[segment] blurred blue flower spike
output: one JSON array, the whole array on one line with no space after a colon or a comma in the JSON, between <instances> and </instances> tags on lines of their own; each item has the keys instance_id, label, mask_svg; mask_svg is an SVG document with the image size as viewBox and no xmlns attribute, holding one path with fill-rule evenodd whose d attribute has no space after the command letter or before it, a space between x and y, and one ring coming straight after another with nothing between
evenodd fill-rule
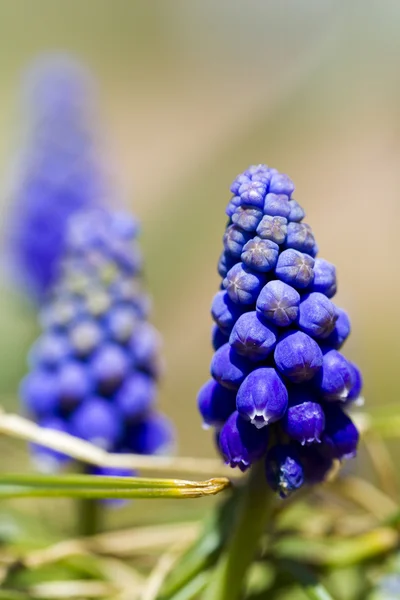
<instances>
[{"instance_id":1,"label":"blurred blue flower spike","mask_svg":"<svg viewBox=\"0 0 400 600\"><path fill-rule=\"evenodd\" d=\"M100 446L110 452L148 454L166 453L170 450L174 435L172 426L166 417L156 410L157 382L162 370L160 358L160 335L148 321L149 299L141 285L141 254L136 240L139 230L138 225L129 215L98 209L77 214L70 219L66 235L66 249L63 256L60 276L52 288L48 299L41 311L42 334L33 346L29 355L30 371L21 384L21 395L24 408L42 426L64 431ZM47 470L64 465L67 460L67 456L33 445L32 450L36 464ZM94 468L93 473L104 472Z\"/></svg>"},{"instance_id":2,"label":"blurred blue flower spike","mask_svg":"<svg viewBox=\"0 0 400 600\"><path fill-rule=\"evenodd\" d=\"M80 210L103 205L105 194L105 184L98 168L98 158L92 137L93 105L93 91L90 76L81 65L67 56L55 55L40 59L34 64L26 75L23 86L22 115L27 122L24 146L19 159L19 167L13 183L11 214L8 227L8 249L13 277L19 285L41 302L57 277L64 249L66 230L70 216Z\"/></svg>"},{"instance_id":3,"label":"blurred blue flower spike","mask_svg":"<svg viewBox=\"0 0 400 600\"><path fill-rule=\"evenodd\" d=\"M295 188L290 178L264 165L252 166L234 180L231 190L234 195L226 208L229 219L223 239L224 248L217 267L223 282L212 303L214 357L211 364L212 379L202 387L198 399L198 405L205 425L215 427L220 452L227 464L245 470L262 457L268 483L283 499L306 483L318 483L327 476L334 462L355 456L359 436L356 428L345 411L361 394L362 381L359 369L344 357L339 350L350 332L350 321L345 311L335 306L331 299L337 290L335 265L316 257L318 250L311 228L302 222L305 212L292 196Z\"/></svg>"}]
</instances>

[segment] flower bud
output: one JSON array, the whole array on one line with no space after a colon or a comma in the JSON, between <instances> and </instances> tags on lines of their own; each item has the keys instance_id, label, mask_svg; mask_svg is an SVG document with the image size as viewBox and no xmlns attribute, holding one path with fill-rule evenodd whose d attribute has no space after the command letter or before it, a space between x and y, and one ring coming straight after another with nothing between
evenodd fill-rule
<instances>
[{"instance_id":1,"label":"flower bud","mask_svg":"<svg viewBox=\"0 0 400 600\"><path fill-rule=\"evenodd\" d=\"M357 448L359 439L359 434L357 429L352 421L344 412L340 406L333 404L326 407L326 426L323 434L321 451L326 456L332 459L345 459L354 458L357 452Z\"/></svg>"},{"instance_id":2,"label":"flower bud","mask_svg":"<svg viewBox=\"0 0 400 600\"><path fill-rule=\"evenodd\" d=\"M314 264L314 279L312 285L312 292L319 292L330 298L331 298L335 295L337 290L336 273L336 269L334 265L323 259L317 257Z\"/></svg>"},{"instance_id":3,"label":"flower bud","mask_svg":"<svg viewBox=\"0 0 400 600\"><path fill-rule=\"evenodd\" d=\"M115 403L127 422L131 422L140 417L151 409L155 403L156 393L156 385L154 381L150 376L140 372L136 372L129 376L118 390L114 398Z\"/></svg>"},{"instance_id":4,"label":"flower bud","mask_svg":"<svg viewBox=\"0 0 400 600\"><path fill-rule=\"evenodd\" d=\"M233 327L229 340L230 345L235 349L237 353L242 355L250 360L257 361L264 360L271 352L275 346L276 342L276 336L274 331L271 327L267 327L260 319L255 311L251 311L240 316Z\"/></svg>"},{"instance_id":5,"label":"flower bud","mask_svg":"<svg viewBox=\"0 0 400 600\"><path fill-rule=\"evenodd\" d=\"M285 386L275 369L262 367L255 369L245 378L238 391L236 401L237 410L242 418L250 422L257 428L262 428L269 424L282 418L286 410L288 402L288 394Z\"/></svg>"},{"instance_id":6,"label":"flower bud","mask_svg":"<svg viewBox=\"0 0 400 600\"><path fill-rule=\"evenodd\" d=\"M298 316L300 300L300 295L296 290L287 284L278 280L274 280L267 283L262 289L258 297L256 305L257 310L263 317L277 326L282 327L286 327L296 320Z\"/></svg>"},{"instance_id":7,"label":"flower bud","mask_svg":"<svg viewBox=\"0 0 400 600\"><path fill-rule=\"evenodd\" d=\"M263 216L263 211L253 206L239 206L236 210L232 215L232 221L234 225L245 231L250 233L255 232Z\"/></svg>"},{"instance_id":8,"label":"flower bud","mask_svg":"<svg viewBox=\"0 0 400 600\"><path fill-rule=\"evenodd\" d=\"M246 305L251 304L255 304L258 295L265 281L264 275L253 271L241 263L238 263L231 268L223 282L223 284L230 298L234 303Z\"/></svg>"},{"instance_id":9,"label":"flower bud","mask_svg":"<svg viewBox=\"0 0 400 600\"><path fill-rule=\"evenodd\" d=\"M117 409L108 401L100 397L92 397L86 399L76 410L71 417L71 433L76 436L95 444L104 449L110 451L114 448L121 434L121 421L118 415Z\"/></svg>"},{"instance_id":10,"label":"flower bud","mask_svg":"<svg viewBox=\"0 0 400 600\"><path fill-rule=\"evenodd\" d=\"M225 332L230 332L236 320L240 314L240 311L237 305L233 303L226 291L219 291L214 297L211 309L211 315L216 324Z\"/></svg>"},{"instance_id":11,"label":"flower bud","mask_svg":"<svg viewBox=\"0 0 400 600\"><path fill-rule=\"evenodd\" d=\"M251 234L238 227L235 225L230 225L226 230L223 239L224 246L225 250L231 257L235 258L239 258L242 252L243 248L247 241L251 238Z\"/></svg>"},{"instance_id":12,"label":"flower bud","mask_svg":"<svg viewBox=\"0 0 400 600\"><path fill-rule=\"evenodd\" d=\"M218 350L221 346L229 342L229 336L216 325L213 325L212 330L212 343L214 350Z\"/></svg>"},{"instance_id":13,"label":"flower bud","mask_svg":"<svg viewBox=\"0 0 400 600\"><path fill-rule=\"evenodd\" d=\"M279 248L277 244L269 240L264 240L258 237L255 237L247 242L243 248L241 256L241 260L247 267L256 271L265 272L271 271L275 268L278 258Z\"/></svg>"},{"instance_id":14,"label":"flower bud","mask_svg":"<svg viewBox=\"0 0 400 600\"><path fill-rule=\"evenodd\" d=\"M241 203L247 205L254 206L258 208L263 209L266 192L267 189L266 184L260 181L251 181L242 184L239 189L239 194L241 199Z\"/></svg>"},{"instance_id":15,"label":"flower bud","mask_svg":"<svg viewBox=\"0 0 400 600\"><path fill-rule=\"evenodd\" d=\"M269 433L267 428L259 429L254 428L251 424L240 417L236 410L228 419L220 431L219 440L219 448L226 463L233 467L239 467L240 470L245 471L254 462L261 458L268 448Z\"/></svg>"},{"instance_id":16,"label":"flower bud","mask_svg":"<svg viewBox=\"0 0 400 600\"><path fill-rule=\"evenodd\" d=\"M277 367L280 372L294 383L299 383L311 380L321 368L323 361L323 355L317 343L305 333L299 331L297 332L288 334L279 341L276 346L274 356Z\"/></svg>"},{"instance_id":17,"label":"flower bud","mask_svg":"<svg viewBox=\"0 0 400 600\"><path fill-rule=\"evenodd\" d=\"M285 194L290 197L293 192L295 187L292 181L286 174L282 174L277 172L277 173L273 174L270 183L269 188L270 192L278 194Z\"/></svg>"},{"instance_id":18,"label":"flower bud","mask_svg":"<svg viewBox=\"0 0 400 600\"><path fill-rule=\"evenodd\" d=\"M304 482L304 472L296 446L293 444L277 445L272 447L268 452L266 459L266 477L269 484L274 491L277 491L281 498L285 498L302 486Z\"/></svg>"},{"instance_id":19,"label":"flower bud","mask_svg":"<svg viewBox=\"0 0 400 600\"><path fill-rule=\"evenodd\" d=\"M325 339L333 332L337 318L336 308L333 303L324 295L318 292L313 292L304 296L300 304L299 311L299 326L302 331L315 338L320 339Z\"/></svg>"},{"instance_id":20,"label":"flower bud","mask_svg":"<svg viewBox=\"0 0 400 600\"><path fill-rule=\"evenodd\" d=\"M249 361L237 354L235 350L228 343L220 347L214 354L211 364L211 376L222 385L233 390L238 389L249 371L251 367Z\"/></svg>"},{"instance_id":21,"label":"flower bud","mask_svg":"<svg viewBox=\"0 0 400 600\"><path fill-rule=\"evenodd\" d=\"M287 231L287 219L279 216L275 216L265 215L262 219L257 228L257 235L263 239L267 239L274 242L279 245L284 243L286 239Z\"/></svg>"},{"instance_id":22,"label":"flower bud","mask_svg":"<svg viewBox=\"0 0 400 600\"><path fill-rule=\"evenodd\" d=\"M203 385L198 394L197 400L199 409L205 426L222 427L225 422L236 409L236 393L221 385L212 379L210 379Z\"/></svg>"},{"instance_id":23,"label":"flower bud","mask_svg":"<svg viewBox=\"0 0 400 600\"><path fill-rule=\"evenodd\" d=\"M309 394L303 393L294 393L289 395L289 406L285 415L282 421L282 427L284 431L290 438L299 442L303 445L307 445L320 442L322 433L325 427L325 416L321 405L316 402L314 397Z\"/></svg>"},{"instance_id":24,"label":"flower bud","mask_svg":"<svg viewBox=\"0 0 400 600\"><path fill-rule=\"evenodd\" d=\"M313 265L314 267L314 259L307 254L302 253L296 250L288 249L281 253L278 259L275 271L276 276L287 284L299 289L303 289L312 283L314 276Z\"/></svg>"},{"instance_id":25,"label":"flower bud","mask_svg":"<svg viewBox=\"0 0 400 600\"><path fill-rule=\"evenodd\" d=\"M58 407L58 381L57 376L53 373L42 368L31 373L24 378L20 387L20 392L25 408L36 416L40 416L54 413Z\"/></svg>"},{"instance_id":26,"label":"flower bud","mask_svg":"<svg viewBox=\"0 0 400 600\"><path fill-rule=\"evenodd\" d=\"M290 213L288 217L288 220L294 222L301 222L304 217L305 217L305 213L301 206L298 204L296 200L292 199L290 201L289 199L290 210L291 208Z\"/></svg>"},{"instance_id":27,"label":"flower bud","mask_svg":"<svg viewBox=\"0 0 400 600\"><path fill-rule=\"evenodd\" d=\"M324 400L331 401L345 401L348 397L353 385L353 369L350 363L342 354L335 350L329 350L323 357L322 367L315 381L315 383Z\"/></svg>"},{"instance_id":28,"label":"flower bud","mask_svg":"<svg viewBox=\"0 0 400 600\"><path fill-rule=\"evenodd\" d=\"M283 194L268 193L266 196L263 209L264 215L277 216L288 218L290 213L291 209L288 196Z\"/></svg>"},{"instance_id":29,"label":"flower bud","mask_svg":"<svg viewBox=\"0 0 400 600\"><path fill-rule=\"evenodd\" d=\"M146 455L163 455L172 453L174 444L175 431L170 419L160 412L152 412L143 417L140 421L133 424L128 430L128 449L134 453Z\"/></svg>"},{"instance_id":30,"label":"flower bud","mask_svg":"<svg viewBox=\"0 0 400 600\"><path fill-rule=\"evenodd\" d=\"M328 347L336 349L340 349L343 344L346 340L350 333L351 329L350 320L346 312L342 309L336 307L337 320L336 321L335 326L332 332L324 341Z\"/></svg>"},{"instance_id":31,"label":"flower bud","mask_svg":"<svg viewBox=\"0 0 400 600\"><path fill-rule=\"evenodd\" d=\"M60 408L64 411L69 412L76 406L88 395L93 391L93 383L87 370L84 366L77 361L73 360L69 360L62 363L57 374L58 382L58 390L60 401Z\"/></svg>"}]
</instances>

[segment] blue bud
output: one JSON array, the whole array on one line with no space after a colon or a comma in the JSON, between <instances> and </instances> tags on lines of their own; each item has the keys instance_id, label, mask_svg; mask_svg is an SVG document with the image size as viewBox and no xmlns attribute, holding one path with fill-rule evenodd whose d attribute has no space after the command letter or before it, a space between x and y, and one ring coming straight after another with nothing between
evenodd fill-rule
<instances>
[{"instance_id":1,"label":"blue bud","mask_svg":"<svg viewBox=\"0 0 400 600\"><path fill-rule=\"evenodd\" d=\"M321 452L329 458L342 460L352 458L356 456L359 438L359 434L357 428L348 416L343 411L339 405L331 404L325 408L326 418L326 425L322 440Z\"/></svg>"},{"instance_id":2,"label":"blue bud","mask_svg":"<svg viewBox=\"0 0 400 600\"><path fill-rule=\"evenodd\" d=\"M290 213L288 217L288 220L294 222L300 222L305 217L305 213L301 206L298 204L296 200L292 199L290 201L289 199L290 210L291 208Z\"/></svg>"},{"instance_id":3,"label":"blue bud","mask_svg":"<svg viewBox=\"0 0 400 600\"><path fill-rule=\"evenodd\" d=\"M173 443L175 435L174 428L170 420L164 414L157 412L152 412L136 423L128 430L129 442L129 448L136 453L146 455L161 455L170 454L173 450Z\"/></svg>"},{"instance_id":4,"label":"blue bud","mask_svg":"<svg viewBox=\"0 0 400 600\"><path fill-rule=\"evenodd\" d=\"M144 370L153 376L158 377L161 366L160 358L161 342L161 337L159 333L153 325L147 322L142 322L137 325L129 342L129 347L132 359L136 367Z\"/></svg>"},{"instance_id":5,"label":"blue bud","mask_svg":"<svg viewBox=\"0 0 400 600\"><path fill-rule=\"evenodd\" d=\"M277 277L292 286L299 289L303 289L312 283L314 276L313 265L314 267L314 259L308 255L292 249L289 249L282 252L279 257L275 271Z\"/></svg>"},{"instance_id":6,"label":"blue bud","mask_svg":"<svg viewBox=\"0 0 400 600\"><path fill-rule=\"evenodd\" d=\"M274 491L277 491L281 498L287 498L293 492L302 487L304 480L304 472L296 446L293 444L277 445L272 447L268 452L266 459L266 477L269 484Z\"/></svg>"},{"instance_id":7,"label":"blue bud","mask_svg":"<svg viewBox=\"0 0 400 600\"><path fill-rule=\"evenodd\" d=\"M63 410L68 412L76 407L93 389L93 383L90 377L87 369L85 365L75 360L69 360L61 364L58 374L58 381L60 405Z\"/></svg>"},{"instance_id":8,"label":"blue bud","mask_svg":"<svg viewBox=\"0 0 400 600\"><path fill-rule=\"evenodd\" d=\"M270 192L278 194L284 194L290 197L293 192L295 187L291 179L285 174L276 173L272 176L269 187Z\"/></svg>"},{"instance_id":9,"label":"blue bud","mask_svg":"<svg viewBox=\"0 0 400 600\"><path fill-rule=\"evenodd\" d=\"M245 174L241 174L236 177L231 186L230 189L231 192L236 195L239 191L240 188L242 184L246 183L250 183L250 177Z\"/></svg>"},{"instance_id":10,"label":"blue bud","mask_svg":"<svg viewBox=\"0 0 400 600\"><path fill-rule=\"evenodd\" d=\"M234 304L226 291L219 291L214 297L211 309L211 315L216 324L225 332L229 333L231 330L240 313L237 304Z\"/></svg>"},{"instance_id":11,"label":"blue bud","mask_svg":"<svg viewBox=\"0 0 400 600\"><path fill-rule=\"evenodd\" d=\"M250 269L241 263L238 263L231 268L223 282L223 285L232 301L237 304L250 305L255 304L258 295L265 281L265 277L260 273L251 271Z\"/></svg>"},{"instance_id":12,"label":"blue bud","mask_svg":"<svg viewBox=\"0 0 400 600\"><path fill-rule=\"evenodd\" d=\"M266 192L267 189L266 184L260 181L250 181L252 182L242 184L239 189L239 193L241 200L242 204L253 206L263 209Z\"/></svg>"},{"instance_id":13,"label":"blue bud","mask_svg":"<svg viewBox=\"0 0 400 600\"><path fill-rule=\"evenodd\" d=\"M298 324L300 328L306 333L318 339L325 339L331 334L334 329L337 318L336 308L332 302L324 295L318 292L313 292L303 297L300 304Z\"/></svg>"},{"instance_id":14,"label":"blue bud","mask_svg":"<svg viewBox=\"0 0 400 600\"><path fill-rule=\"evenodd\" d=\"M278 216L288 218L290 213L291 209L288 196L283 194L268 193L265 198L265 201L263 209L264 215L268 215L273 217Z\"/></svg>"},{"instance_id":15,"label":"blue bud","mask_svg":"<svg viewBox=\"0 0 400 600\"><path fill-rule=\"evenodd\" d=\"M347 402L353 402L359 399L362 389L363 385L363 381L361 372L355 364L350 362L350 364L352 371L352 385L347 397Z\"/></svg>"},{"instance_id":16,"label":"blue bud","mask_svg":"<svg viewBox=\"0 0 400 600\"><path fill-rule=\"evenodd\" d=\"M236 353L229 343L220 347L214 354L211 364L211 376L222 385L228 388L237 390L252 367L250 362Z\"/></svg>"},{"instance_id":17,"label":"blue bud","mask_svg":"<svg viewBox=\"0 0 400 600\"><path fill-rule=\"evenodd\" d=\"M100 318L106 315L107 312L111 307L112 300L109 294L104 289L98 288L100 289L91 289L90 295L86 297L85 305L85 309L91 317L96 318Z\"/></svg>"},{"instance_id":18,"label":"blue bud","mask_svg":"<svg viewBox=\"0 0 400 600\"><path fill-rule=\"evenodd\" d=\"M276 342L276 338L275 331L271 328L266 326L260 319L255 311L251 311L240 316L233 327L229 340L230 345L240 354L251 360L256 361L264 360L271 352L275 346Z\"/></svg>"},{"instance_id":19,"label":"blue bud","mask_svg":"<svg viewBox=\"0 0 400 600\"><path fill-rule=\"evenodd\" d=\"M240 196L233 196L226 208L226 215L231 219L236 210L240 205L241 204L241 200Z\"/></svg>"},{"instance_id":20,"label":"blue bud","mask_svg":"<svg viewBox=\"0 0 400 600\"><path fill-rule=\"evenodd\" d=\"M351 326L349 317L347 313L342 309L336 307L337 319L333 330L329 337L324 340L328 346L332 347L339 350L348 337L351 331Z\"/></svg>"},{"instance_id":21,"label":"blue bud","mask_svg":"<svg viewBox=\"0 0 400 600\"><path fill-rule=\"evenodd\" d=\"M316 442L320 443L322 433L325 427L325 416L322 407L314 399L310 394L300 394L292 393L289 397L289 406L285 415L282 421L282 427L285 433L291 438L304 445L308 445Z\"/></svg>"},{"instance_id":22,"label":"blue bud","mask_svg":"<svg viewBox=\"0 0 400 600\"><path fill-rule=\"evenodd\" d=\"M30 350L28 360L30 366L34 368L38 366L49 368L53 368L60 362L68 357L71 352L71 348L68 341L67 337L61 334L49 332L40 337Z\"/></svg>"},{"instance_id":23,"label":"blue bud","mask_svg":"<svg viewBox=\"0 0 400 600\"><path fill-rule=\"evenodd\" d=\"M342 354L335 350L329 350L323 357L322 367L315 381L315 383L323 398L328 401L345 401L348 397L353 385L353 370L351 364Z\"/></svg>"},{"instance_id":24,"label":"blue bud","mask_svg":"<svg viewBox=\"0 0 400 600\"><path fill-rule=\"evenodd\" d=\"M36 416L48 415L54 413L58 407L58 380L56 375L52 372L43 369L39 369L30 373L22 380L20 388L20 394L25 407L29 412Z\"/></svg>"},{"instance_id":25,"label":"blue bud","mask_svg":"<svg viewBox=\"0 0 400 600\"><path fill-rule=\"evenodd\" d=\"M229 225L226 230L223 237L223 242L225 250L233 257L239 258L242 252L243 248L247 241L251 238L251 234L243 230L235 225Z\"/></svg>"},{"instance_id":26,"label":"blue bud","mask_svg":"<svg viewBox=\"0 0 400 600\"><path fill-rule=\"evenodd\" d=\"M245 471L250 467L252 463L260 459L266 451L268 446L269 436L268 428L257 429L247 421L243 420L236 410L228 419L220 431L219 440L219 447L222 455L226 463L232 467L239 467L240 470Z\"/></svg>"},{"instance_id":27,"label":"blue bud","mask_svg":"<svg viewBox=\"0 0 400 600\"><path fill-rule=\"evenodd\" d=\"M204 424L207 426L221 427L229 417L236 410L236 393L222 386L211 378L203 385L198 394L197 400L198 408L203 419Z\"/></svg>"},{"instance_id":28,"label":"blue bud","mask_svg":"<svg viewBox=\"0 0 400 600\"><path fill-rule=\"evenodd\" d=\"M109 343L102 346L92 358L90 364L90 369L94 380L97 384L102 394L108 394L113 393L123 380L128 371L129 365L126 353L123 349L116 345Z\"/></svg>"},{"instance_id":29,"label":"blue bud","mask_svg":"<svg viewBox=\"0 0 400 600\"><path fill-rule=\"evenodd\" d=\"M223 251L220 256L218 264L218 272L221 277L224 278L232 266L238 262L239 262L239 257L236 258L232 256L229 252Z\"/></svg>"},{"instance_id":30,"label":"blue bud","mask_svg":"<svg viewBox=\"0 0 400 600\"><path fill-rule=\"evenodd\" d=\"M112 450L120 437L121 433L121 422L116 407L108 401L99 397L89 397L78 407L71 417L71 433L76 436L95 444L108 451Z\"/></svg>"},{"instance_id":31,"label":"blue bud","mask_svg":"<svg viewBox=\"0 0 400 600\"><path fill-rule=\"evenodd\" d=\"M274 354L275 361L278 369L282 374L295 383L299 383L311 380L317 373L320 369L323 363L323 355L317 343L305 333L298 331L299 332L290 333L284 336L277 344Z\"/></svg>"},{"instance_id":32,"label":"blue bud","mask_svg":"<svg viewBox=\"0 0 400 600\"><path fill-rule=\"evenodd\" d=\"M212 342L213 348L215 351L217 350L223 345L229 342L229 335L220 329L217 325L213 325L212 328Z\"/></svg>"},{"instance_id":33,"label":"blue bud","mask_svg":"<svg viewBox=\"0 0 400 600\"><path fill-rule=\"evenodd\" d=\"M239 206L236 210L232 215L232 222L243 230L250 233L255 231L263 216L263 211L252 206Z\"/></svg>"},{"instance_id":34,"label":"blue bud","mask_svg":"<svg viewBox=\"0 0 400 600\"><path fill-rule=\"evenodd\" d=\"M312 291L321 293L330 298L331 298L335 295L337 290L336 273L336 269L334 265L323 259L317 258L314 265L314 279L312 285Z\"/></svg>"},{"instance_id":35,"label":"blue bud","mask_svg":"<svg viewBox=\"0 0 400 600\"><path fill-rule=\"evenodd\" d=\"M156 395L156 385L153 379L144 373L136 372L129 376L118 390L114 398L116 405L126 420L131 422L137 419L150 410L155 403Z\"/></svg>"},{"instance_id":36,"label":"blue bud","mask_svg":"<svg viewBox=\"0 0 400 600\"><path fill-rule=\"evenodd\" d=\"M112 340L118 343L126 343L130 338L137 322L138 318L134 310L131 306L123 305L117 305L110 310L106 318L106 326Z\"/></svg>"},{"instance_id":37,"label":"blue bud","mask_svg":"<svg viewBox=\"0 0 400 600\"><path fill-rule=\"evenodd\" d=\"M287 233L287 219L283 217L277 216L274 217L269 215L265 215L262 219L257 228L257 234L263 239L267 239L272 241L278 244L282 244L285 242Z\"/></svg>"},{"instance_id":38,"label":"blue bud","mask_svg":"<svg viewBox=\"0 0 400 600\"><path fill-rule=\"evenodd\" d=\"M259 164L257 165L252 165L244 171L244 174L252 180L264 180L265 178L265 183L269 182L272 176L272 171L276 172L264 164Z\"/></svg>"},{"instance_id":39,"label":"blue bud","mask_svg":"<svg viewBox=\"0 0 400 600\"><path fill-rule=\"evenodd\" d=\"M280 327L284 327L288 326L297 319L299 311L300 297L299 293L293 288L287 284L278 280L274 280L267 283L262 289L258 297L256 305L257 310L263 317Z\"/></svg>"},{"instance_id":40,"label":"blue bud","mask_svg":"<svg viewBox=\"0 0 400 600\"><path fill-rule=\"evenodd\" d=\"M71 326L69 333L69 337L70 343L77 356L84 358L91 354L94 350L98 348L103 339L103 332L98 322L91 318L87 318L79 321Z\"/></svg>"},{"instance_id":41,"label":"blue bud","mask_svg":"<svg viewBox=\"0 0 400 600\"><path fill-rule=\"evenodd\" d=\"M255 369L245 379L238 390L236 402L236 406L239 413L242 418L248 421L258 429L282 418L285 413L288 402L288 394L285 386L275 369L264 367Z\"/></svg>"},{"instance_id":42,"label":"blue bud","mask_svg":"<svg viewBox=\"0 0 400 600\"><path fill-rule=\"evenodd\" d=\"M297 250L301 252L312 254L315 247L315 239L310 226L304 223L290 222L288 225L287 231L286 246L293 249Z\"/></svg>"},{"instance_id":43,"label":"blue bud","mask_svg":"<svg viewBox=\"0 0 400 600\"><path fill-rule=\"evenodd\" d=\"M74 298L62 298L44 307L40 315L40 323L44 329L45 328L63 329L73 323L80 315L82 308L82 301Z\"/></svg>"},{"instance_id":44,"label":"blue bud","mask_svg":"<svg viewBox=\"0 0 400 600\"><path fill-rule=\"evenodd\" d=\"M278 259L279 247L276 243L269 240L264 240L258 237L255 237L247 242L243 248L241 259L246 266L257 271L266 272L273 270L275 267Z\"/></svg>"}]
</instances>

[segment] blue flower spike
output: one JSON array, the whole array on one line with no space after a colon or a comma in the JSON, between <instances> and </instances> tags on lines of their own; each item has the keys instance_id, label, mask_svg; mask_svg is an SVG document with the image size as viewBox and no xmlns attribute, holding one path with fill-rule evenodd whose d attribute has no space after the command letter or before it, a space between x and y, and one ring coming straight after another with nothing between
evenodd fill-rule
<instances>
[{"instance_id":1,"label":"blue flower spike","mask_svg":"<svg viewBox=\"0 0 400 600\"><path fill-rule=\"evenodd\" d=\"M318 247L310 226L304 222L305 211L293 197L295 186L289 177L264 165L253 165L237 176L231 187L232 196L227 209L229 220L224 238L224 249L220 257L218 267L222 285L213 300L211 313L213 318L212 341L215 352L211 362L211 378L201 389L198 396L198 406L205 427L214 429L218 448L225 462L244 471L261 458L265 461L265 475L270 486L281 498L285 498L306 484L319 484L328 477L335 462L356 456L359 435L357 429L346 412L349 407L362 401L362 376L360 370L339 351L350 333L350 321L346 312L332 301L337 289L337 275L334 265L318 257Z\"/></svg>"},{"instance_id":2,"label":"blue flower spike","mask_svg":"<svg viewBox=\"0 0 400 600\"><path fill-rule=\"evenodd\" d=\"M136 242L138 225L129 215L101 211L80 213L70 221L62 271L42 311L41 322L44 330L29 355L30 372L21 384L21 394L25 410L43 426L65 431L115 453L127 453L155 454L170 449L174 434L171 424L156 408L157 382L160 372L160 335L147 319L148 298L141 286L141 260ZM214 398L204 407L205 415L204 420L214 426L223 422L235 408L235 395L223 387L225 397L231 395L230 408L222 413ZM38 464L48 469L51 464L56 469L68 462L68 457L52 453L36 445L32 451ZM71 279L71 274L79 274L79 287L76 277Z\"/></svg>"},{"instance_id":3,"label":"blue flower spike","mask_svg":"<svg viewBox=\"0 0 400 600\"><path fill-rule=\"evenodd\" d=\"M64 251L69 218L82 210L102 206L107 193L106 186L99 168L99 159L92 137L92 120L89 115L93 112L93 94L91 77L80 64L67 56L41 57L29 70L24 81L24 106L29 117L25 147L19 170L19 176L13 193L14 205L8 229L10 258L12 265L12 272L23 289L27 290L41 303L57 280Z\"/></svg>"}]
</instances>

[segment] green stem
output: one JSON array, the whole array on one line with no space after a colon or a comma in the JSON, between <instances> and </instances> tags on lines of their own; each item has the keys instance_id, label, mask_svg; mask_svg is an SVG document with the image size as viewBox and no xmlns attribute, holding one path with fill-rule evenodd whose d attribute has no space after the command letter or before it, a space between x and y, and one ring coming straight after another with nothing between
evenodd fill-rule
<instances>
[{"instance_id":1,"label":"green stem","mask_svg":"<svg viewBox=\"0 0 400 600\"><path fill-rule=\"evenodd\" d=\"M238 509L237 518L231 538L228 542L228 548L226 552L221 558L216 570L211 587L207 596L207 600L240 600L242 593L245 576L257 551L260 539L264 531L272 510L274 496L265 479L264 462L260 461L252 467L249 478Z\"/></svg>"},{"instance_id":2,"label":"green stem","mask_svg":"<svg viewBox=\"0 0 400 600\"><path fill-rule=\"evenodd\" d=\"M77 512L77 528L79 536L89 536L94 535L100 532L102 528L102 519L104 508L100 500L92 499L80 499L76 500Z\"/></svg>"},{"instance_id":3,"label":"green stem","mask_svg":"<svg viewBox=\"0 0 400 600\"><path fill-rule=\"evenodd\" d=\"M104 503L103 503L97 499L88 499L84 498L82 499L77 499L75 503L77 514L77 531L79 536L91 536L101 532L102 521L104 510ZM91 474L88 465L82 464L80 467L80 471L85 475Z\"/></svg>"}]
</instances>

